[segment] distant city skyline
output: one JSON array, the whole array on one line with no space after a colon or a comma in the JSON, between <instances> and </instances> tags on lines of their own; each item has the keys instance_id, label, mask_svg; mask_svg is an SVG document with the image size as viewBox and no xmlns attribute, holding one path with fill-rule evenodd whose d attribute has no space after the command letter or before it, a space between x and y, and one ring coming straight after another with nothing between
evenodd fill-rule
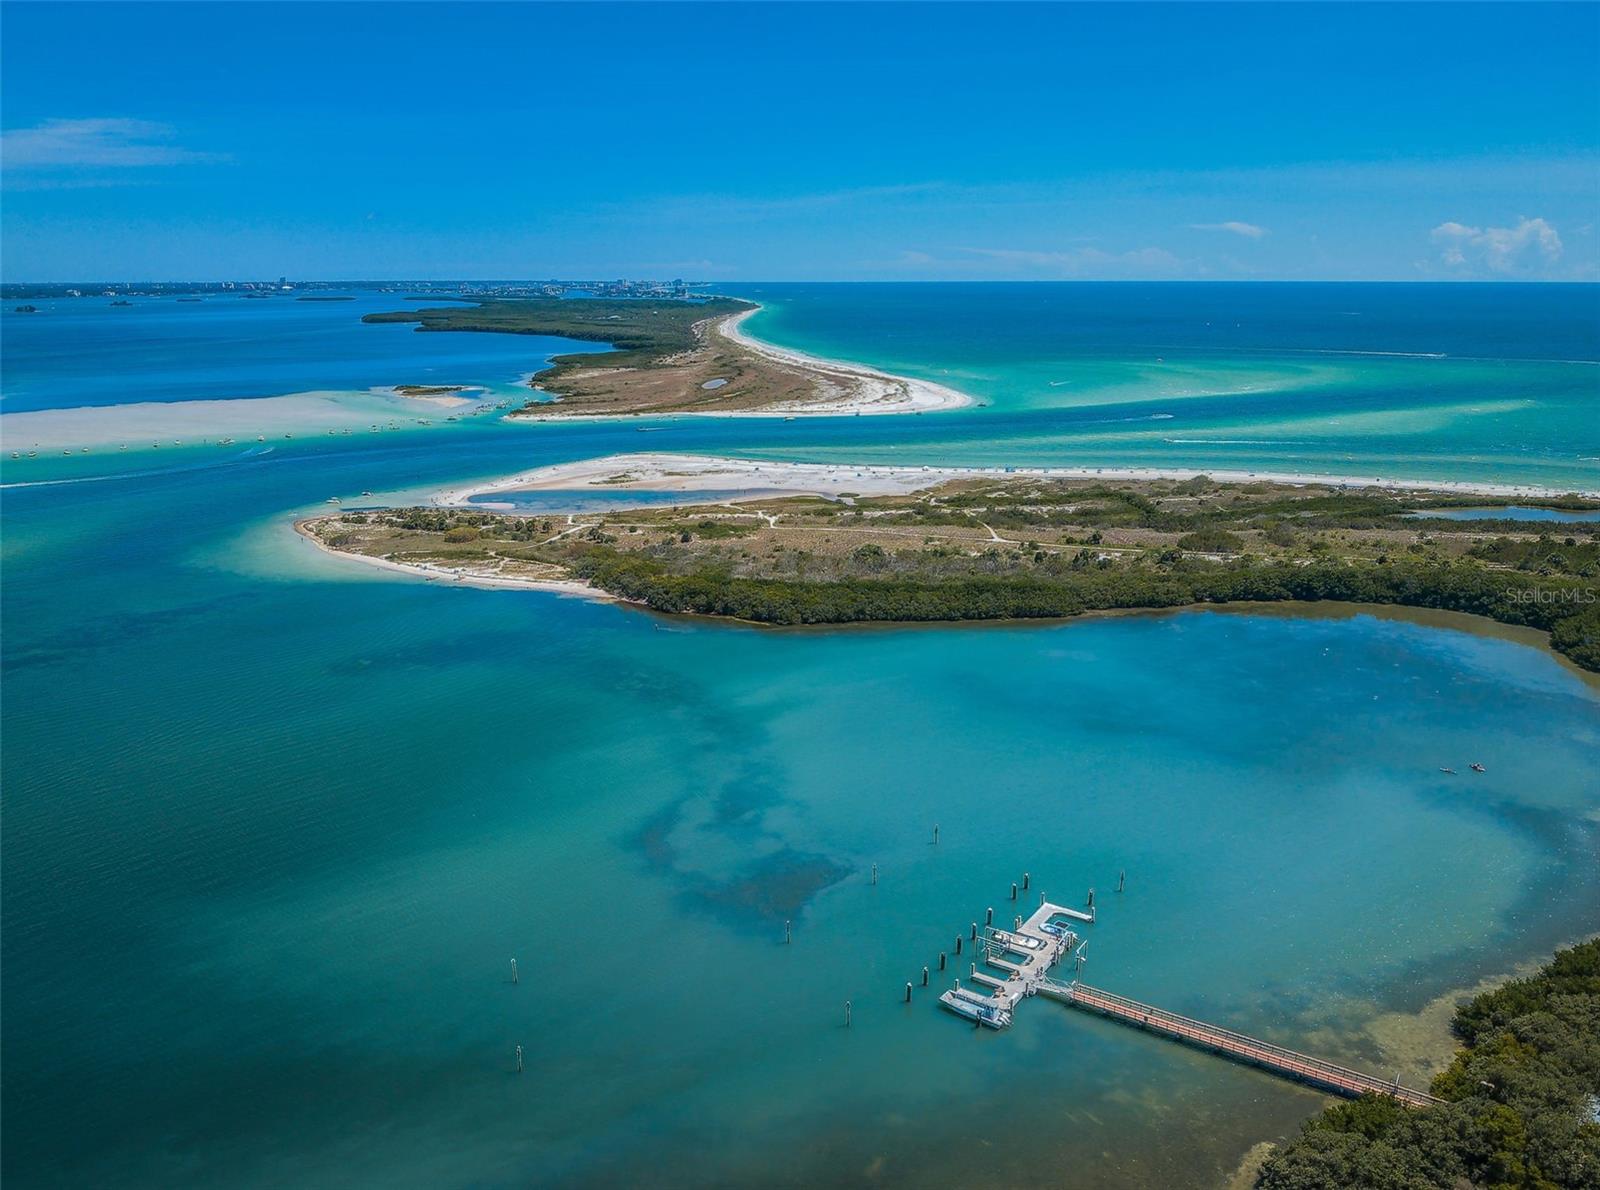
<instances>
[{"instance_id":1,"label":"distant city skyline","mask_svg":"<svg viewBox=\"0 0 1600 1190\"><path fill-rule=\"evenodd\" d=\"M10 2L3 5L3 277L8 282L300 279L1093 280L1600 280L1600 6L1576 5L982 5L500 5L90 5Z\"/></svg>"}]
</instances>

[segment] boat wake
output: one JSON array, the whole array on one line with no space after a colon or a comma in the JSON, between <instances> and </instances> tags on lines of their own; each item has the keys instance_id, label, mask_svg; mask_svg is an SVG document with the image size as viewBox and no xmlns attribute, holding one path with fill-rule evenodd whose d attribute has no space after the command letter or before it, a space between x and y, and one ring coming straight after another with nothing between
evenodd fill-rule
<instances>
[{"instance_id":1,"label":"boat wake","mask_svg":"<svg viewBox=\"0 0 1600 1190\"><path fill-rule=\"evenodd\" d=\"M189 473L214 469L272 453L276 448L252 448L230 458L182 466L136 470L97 475L40 480L0 483L0 490L61 486Z\"/></svg>"}]
</instances>

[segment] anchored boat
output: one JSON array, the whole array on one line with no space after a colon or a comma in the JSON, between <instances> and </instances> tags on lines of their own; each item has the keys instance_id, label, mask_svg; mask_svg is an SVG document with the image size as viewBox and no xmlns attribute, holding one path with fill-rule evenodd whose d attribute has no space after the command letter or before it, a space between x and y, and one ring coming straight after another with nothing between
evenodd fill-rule
<instances>
[{"instance_id":1,"label":"anchored boat","mask_svg":"<svg viewBox=\"0 0 1600 1190\"><path fill-rule=\"evenodd\" d=\"M1008 1028L1012 1022L1012 1012L990 997L982 996L958 986L940 995L940 1001L949 1010L981 1025L998 1030Z\"/></svg>"}]
</instances>

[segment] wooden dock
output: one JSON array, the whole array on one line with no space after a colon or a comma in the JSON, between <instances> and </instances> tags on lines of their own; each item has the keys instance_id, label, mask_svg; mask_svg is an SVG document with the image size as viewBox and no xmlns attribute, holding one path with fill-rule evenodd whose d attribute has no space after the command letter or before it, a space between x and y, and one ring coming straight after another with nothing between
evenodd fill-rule
<instances>
[{"instance_id":1,"label":"wooden dock","mask_svg":"<svg viewBox=\"0 0 1600 1190\"><path fill-rule=\"evenodd\" d=\"M1423 1107L1444 1102L1430 1094L1401 1086L1397 1080L1385 1080L1229 1030L1079 983L1044 980L1035 985L1037 992L1090 1011L1272 1071L1280 1075L1353 1097L1367 1092L1391 1096L1406 1106Z\"/></svg>"},{"instance_id":2,"label":"wooden dock","mask_svg":"<svg viewBox=\"0 0 1600 1190\"><path fill-rule=\"evenodd\" d=\"M1351 1097L1372 1093L1389 1096L1409 1107L1427 1107L1443 1101L1427 1093L1307 1055L1244 1034L1181 1015L1073 980L1062 982L1049 974L1060 961L1073 955L1078 974L1084 964L1079 935L1067 923L1094 923L1094 895L1090 890L1087 912L1049 902L1040 894L1038 907L1026 918L1014 916L1012 930L993 925L993 909L981 934L975 922L970 929L974 953L965 988L960 978L938 998L945 1008L982 1026L1001 1031L1011 1026L1015 1009L1023 1000L1041 995L1258 1067L1278 1075ZM913 986L906 984L906 999L909 1004Z\"/></svg>"}]
</instances>

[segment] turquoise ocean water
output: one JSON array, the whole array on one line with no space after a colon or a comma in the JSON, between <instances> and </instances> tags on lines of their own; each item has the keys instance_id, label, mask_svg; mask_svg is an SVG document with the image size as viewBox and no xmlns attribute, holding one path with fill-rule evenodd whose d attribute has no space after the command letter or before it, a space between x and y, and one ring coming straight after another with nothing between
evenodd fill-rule
<instances>
[{"instance_id":1,"label":"turquoise ocean water","mask_svg":"<svg viewBox=\"0 0 1600 1190\"><path fill-rule=\"evenodd\" d=\"M1037 461L1063 457L1087 406L1031 391L996 362L982 286L933 296L785 286L755 329L787 344L942 378L950 367L991 406L946 416L747 422L514 426L483 418L424 432L3 462L3 773L4 1180L14 1186L958 1185L1214 1185L1252 1142L1283 1134L1320 1102L1311 1092L1036 1001L1007 1035L978 1034L902 988L1027 871L1054 900L1100 890L1086 976L1102 985L1373 1068L1386 1060L1365 1026L1592 930L1600 885L1597 687L1518 638L1346 609L1139 616L1054 625L776 632L681 620L533 592L463 590L393 578L319 554L287 527L331 496L428 491L465 478L642 447L779 455ZM559 343L362 328L349 304L308 303L302 364L293 328L174 304L137 314L179 346L153 377L127 377L129 399L253 396L432 379L512 386ZM1538 482L1580 482L1590 453L1582 364L1539 366L1519 397L1565 426L1518 462L1465 419L1454 442L1412 434L1412 458L1469 472L1474 453ZM111 352L127 329L86 306L70 323L29 322L27 398L35 408L115 402L117 389L39 360ZM1582 330L1591 291L1505 290L1499 357L1597 359ZM1344 362L1368 407L1490 399L1488 372L1477 397L1427 395ZM1301 352L1321 317L1291 299L1270 341ZM1377 287L1330 287L1401 305L1418 326L1466 317ZM1196 419L1243 419L1237 394L1180 398ZM1058 338L1029 366L1052 372L1084 351ZM945 333L901 342L890 330L941 318ZM1571 315L1527 320L1522 292ZM5 314L7 410L18 325ZM1234 299L1187 287L1197 315ZM1271 400L1312 414L1317 389ZM1138 352L1081 364L1110 377ZM1141 461L1149 441L1095 447Z\"/></svg>"},{"instance_id":2,"label":"turquoise ocean water","mask_svg":"<svg viewBox=\"0 0 1600 1190\"><path fill-rule=\"evenodd\" d=\"M908 430L891 426L849 449L812 452L865 462L897 460L912 450L921 461L1203 468L1600 488L1600 286L1512 285L1079 284L751 285L739 291L769 306L748 324L752 332L820 355L861 360L956 387L988 406Z\"/></svg>"}]
</instances>

